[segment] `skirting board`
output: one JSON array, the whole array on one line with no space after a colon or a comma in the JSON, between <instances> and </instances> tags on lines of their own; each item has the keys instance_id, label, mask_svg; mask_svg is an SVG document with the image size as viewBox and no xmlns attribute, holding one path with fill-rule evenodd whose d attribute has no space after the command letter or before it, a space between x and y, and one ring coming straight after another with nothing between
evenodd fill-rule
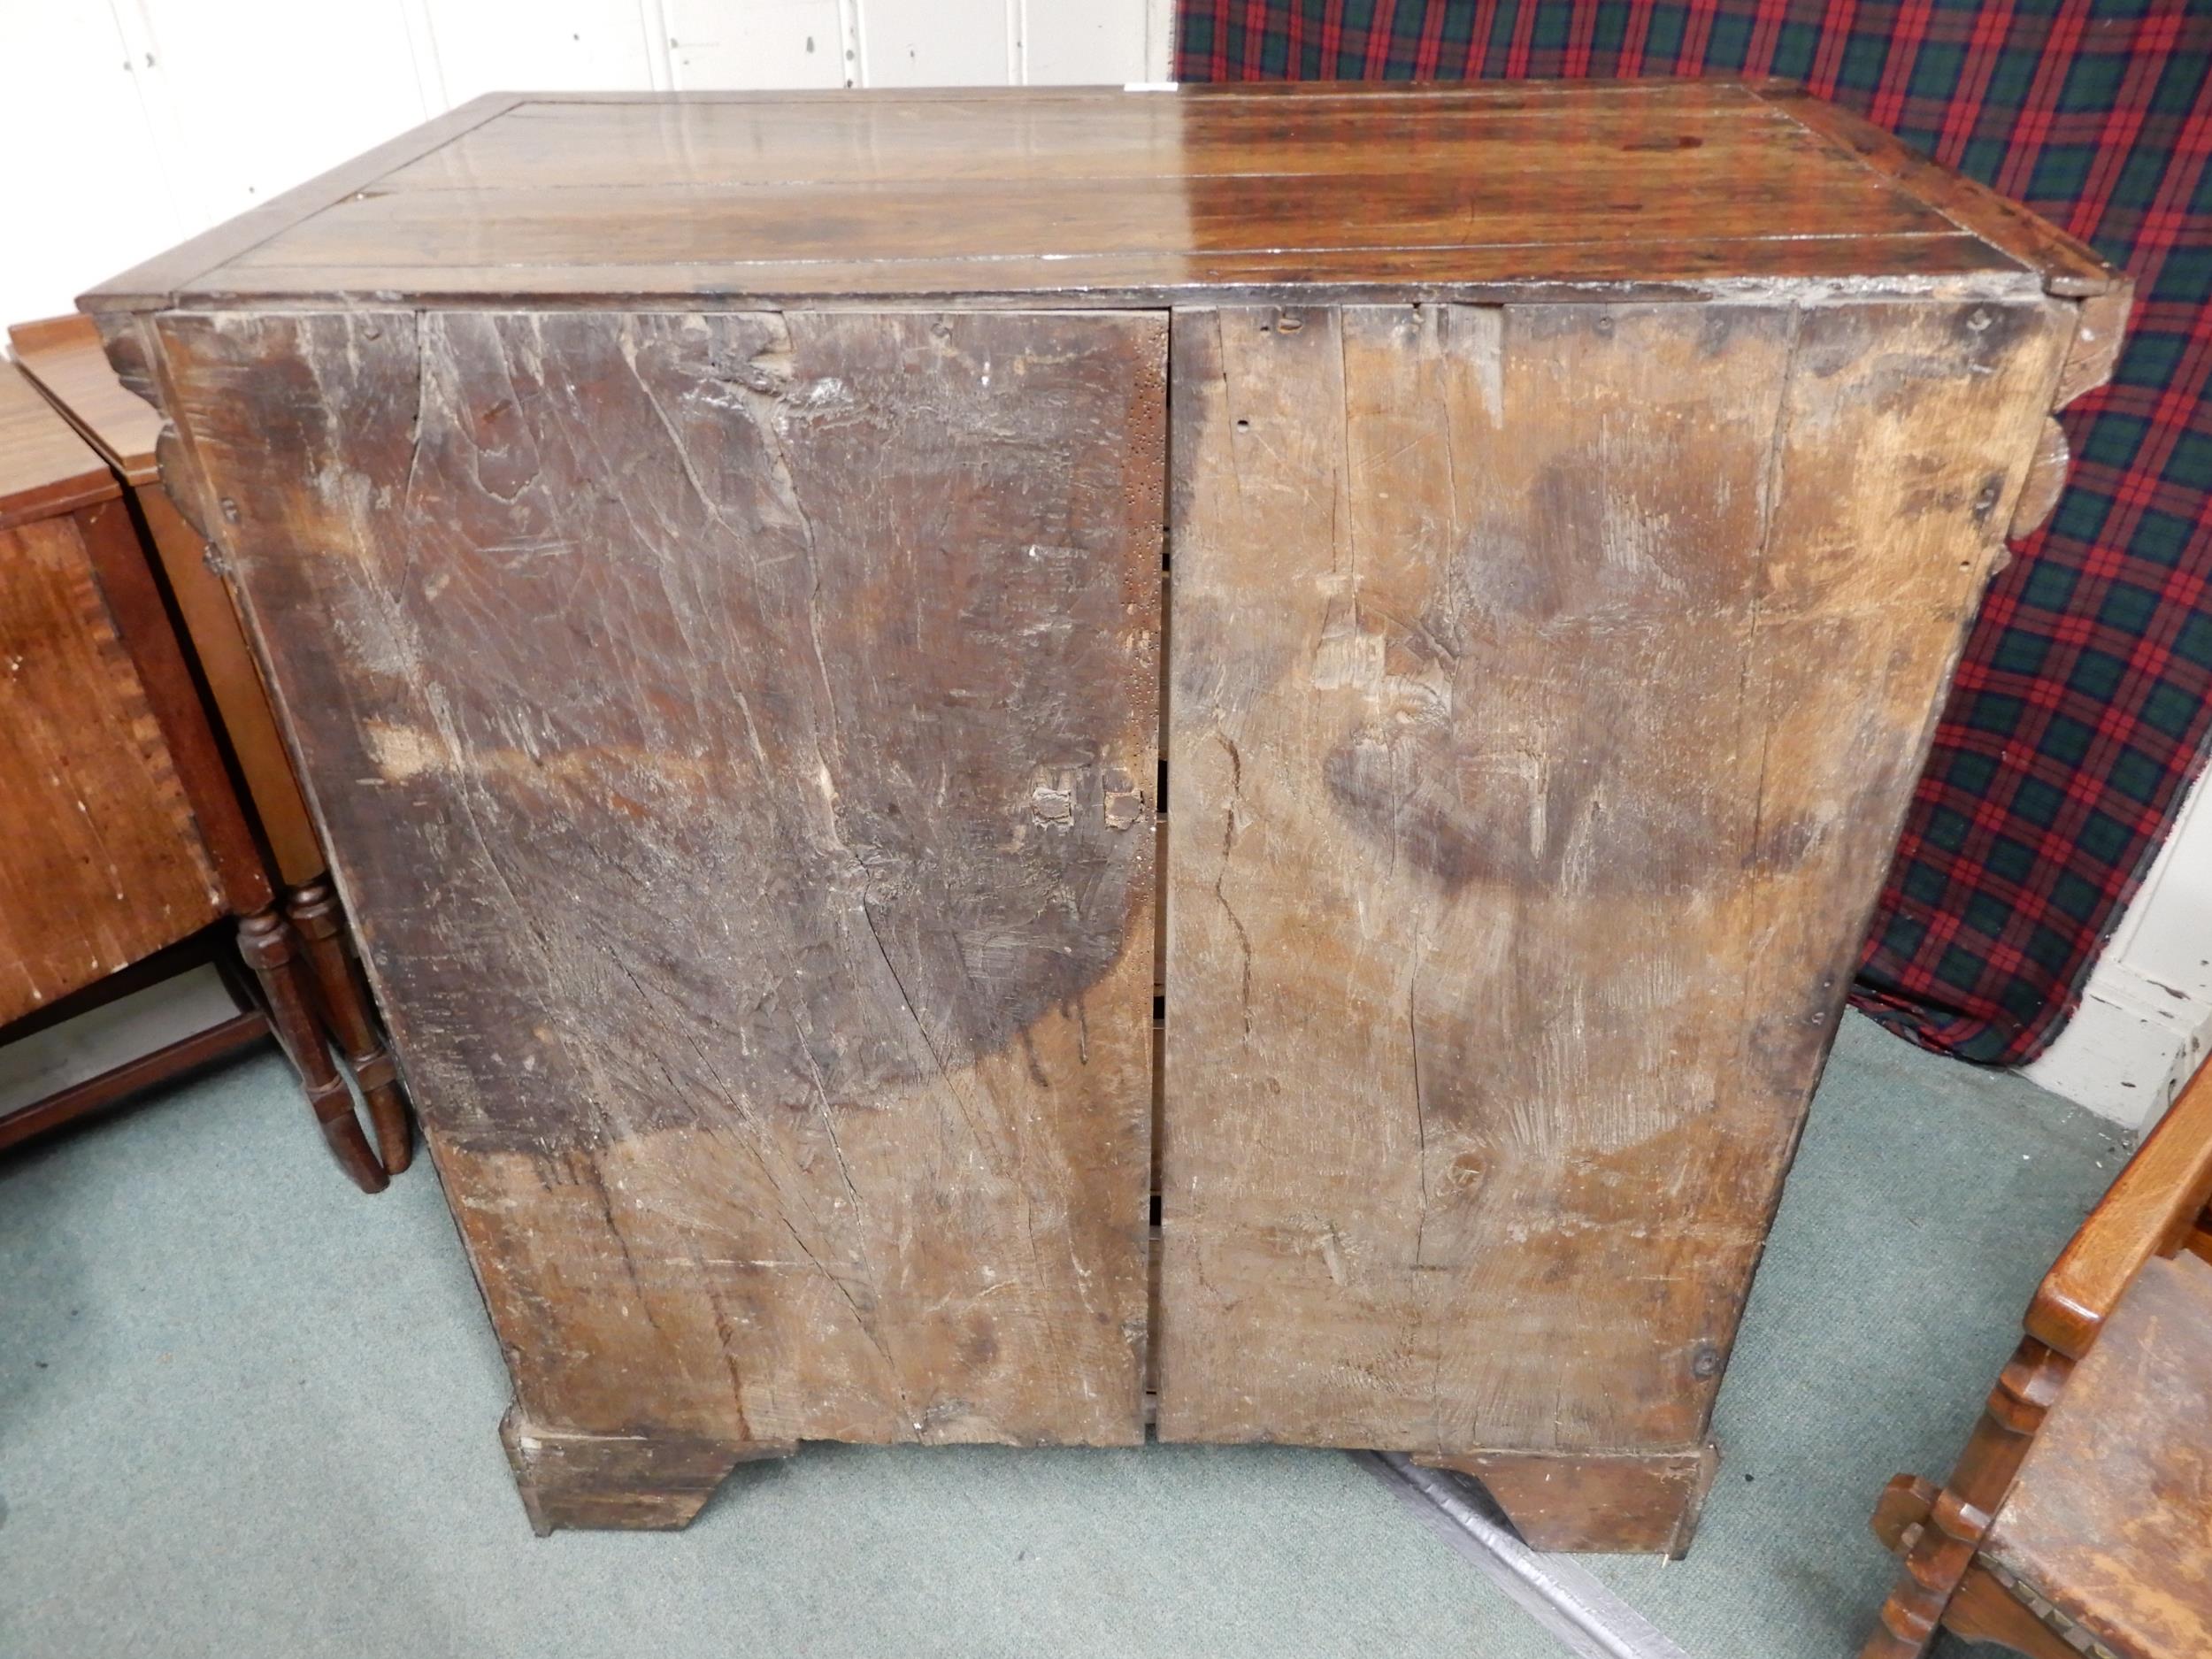
<instances>
[{"instance_id":1,"label":"skirting board","mask_svg":"<svg viewBox=\"0 0 2212 1659\"><path fill-rule=\"evenodd\" d=\"M2032 1081L2132 1131L2144 1132L2155 1123L2204 1058L2208 1036L2212 1036L2212 1005L2177 993L2124 962L2107 962L2096 970L2075 1016L2048 1051L2022 1070Z\"/></svg>"},{"instance_id":2,"label":"skirting board","mask_svg":"<svg viewBox=\"0 0 2212 1659\"><path fill-rule=\"evenodd\" d=\"M2085 988L2081 1007L2050 1049L2023 1071L2031 1080L2139 1133L2154 1125L2212 1047L2212 810L2204 772L2200 774L2134 900L2119 923Z\"/></svg>"}]
</instances>

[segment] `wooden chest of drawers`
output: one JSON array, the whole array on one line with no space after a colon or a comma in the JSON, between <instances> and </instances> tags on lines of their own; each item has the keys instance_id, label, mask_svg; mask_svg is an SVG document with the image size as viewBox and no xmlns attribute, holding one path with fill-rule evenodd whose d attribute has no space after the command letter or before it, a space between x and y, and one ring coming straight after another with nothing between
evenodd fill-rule
<instances>
[{"instance_id":1,"label":"wooden chest of drawers","mask_svg":"<svg viewBox=\"0 0 2212 1659\"><path fill-rule=\"evenodd\" d=\"M734 1463L809 1440L1135 1443L1153 1377L1161 1438L1394 1448L1480 1474L1540 1544L1678 1550L1713 1469L1706 1427L1744 1296L1962 630L2013 522L2047 506L2064 463L2048 411L2108 371L2128 299L2122 279L2049 227L1785 88L1639 86L488 99L88 296L118 363L176 424L175 489L222 546L516 1384L506 1442L537 1525L680 1525Z\"/></svg>"}]
</instances>

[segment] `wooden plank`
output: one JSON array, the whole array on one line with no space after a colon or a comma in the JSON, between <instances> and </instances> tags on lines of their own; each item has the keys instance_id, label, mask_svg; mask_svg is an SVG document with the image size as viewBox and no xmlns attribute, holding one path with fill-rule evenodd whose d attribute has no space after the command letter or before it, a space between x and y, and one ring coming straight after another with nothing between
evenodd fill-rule
<instances>
[{"instance_id":1,"label":"wooden plank","mask_svg":"<svg viewBox=\"0 0 2212 1659\"><path fill-rule=\"evenodd\" d=\"M1165 320L1144 316L438 314L159 319L168 398L220 509L235 582L280 698L430 1145L516 1376L515 1444L559 1442L562 1487L536 1492L541 1519L634 1512L679 1521L699 1497L696 1458L649 1448L705 1440L735 1457L797 1440L1135 1442L1145 1336L1152 850ZM635 1510L613 1486L681 1465L682 1486Z\"/></svg>"},{"instance_id":2,"label":"wooden plank","mask_svg":"<svg viewBox=\"0 0 2212 1659\"><path fill-rule=\"evenodd\" d=\"M1949 175L1868 151L1790 101L1724 85L1363 89L1340 86L1127 93L1093 88L534 97L480 107L398 141L360 165L88 297L104 313L176 301L211 307L336 292L432 303L505 292L597 299L701 295L751 304L772 296L1054 295L1087 305L1161 304L1190 287L1237 288L1250 261L1288 259L1262 279L1310 288L1343 279L1305 269L1304 255L1377 261L1376 281L1628 282L1753 275L1908 280L1928 275L1917 239L1950 238L1937 271L2049 271L2065 240L2020 210L1965 211ZM1118 276L1069 272L1064 261L1118 261ZM762 266L791 266L790 277L747 282ZM910 265L957 268L911 284Z\"/></svg>"},{"instance_id":3,"label":"wooden plank","mask_svg":"<svg viewBox=\"0 0 2212 1659\"><path fill-rule=\"evenodd\" d=\"M1653 107L1676 105L1715 110L1755 103L1756 95L1744 84L1717 80L1666 78L1663 77L1505 83L1494 81L1408 83L1401 81L1240 81L1187 84L1177 88L1178 96L1196 100L1242 103L1328 99L1393 101L1415 98L1452 104L1554 104L1563 107L1627 101Z\"/></svg>"},{"instance_id":4,"label":"wooden plank","mask_svg":"<svg viewBox=\"0 0 2212 1659\"><path fill-rule=\"evenodd\" d=\"M1504 246L1788 239L1807 200L1820 201L1820 235L1838 239L1954 234L1950 222L1871 173L1824 180L1796 173L1673 175L1656 168L1652 180L1507 172L1481 174L1378 172L1289 176L1093 179L1073 192L1056 180L969 179L887 183L820 181L794 185L508 188L356 195L282 237L231 261L218 276L236 280L264 266L346 268L380 262L534 268L607 260L611 247L639 269L641 286L663 280L649 270L746 259L895 265L906 260L1152 253L1202 258L1307 249Z\"/></svg>"},{"instance_id":5,"label":"wooden plank","mask_svg":"<svg viewBox=\"0 0 2212 1659\"><path fill-rule=\"evenodd\" d=\"M2202 1652L2212 1630L2212 1263L2186 1256L2146 1263L2095 1345L2074 1369L2029 1448L1982 1548L1982 1558L2057 1608L2078 1633L2122 1655L2167 1655Z\"/></svg>"},{"instance_id":6,"label":"wooden plank","mask_svg":"<svg viewBox=\"0 0 2212 1659\"><path fill-rule=\"evenodd\" d=\"M62 413L133 488L144 532L139 551L157 557L196 662L216 708L283 883L297 887L322 875L325 864L258 676L221 580L207 566L205 538L175 508L161 481L157 450L165 423L150 402L125 386L105 357L95 319L81 313L12 326L9 342L23 368Z\"/></svg>"},{"instance_id":7,"label":"wooden plank","mask_svg":"<svg viewBox=\"0 0 2212 1659\"><path fill-rule=\"evenodd\" d=\"M2105 295L2127 280L2085 243L2019 204L1915 151L1889 133L1793 84L1776 82L1761 85L1760 95L1874 170L1903 184L1936 210L2042 273L2049 292L2071 298Z\"/></svg>"},{"instance_id":8,"label":"wooden plank","mask_svg":"<svg viewBox=\"0 0 2212 1659\"><path fill-rule=\"evenodd\" d=\"M104 354L96 325L88 315L73 314L11 326L8 331L10 346L19 365L100 452L111 466L134 486L153 482L159 477L155 449L163 422L149 402L125 388Z\"/></svg>"},{"instance_id":9,"label":"wooden plank","mask_svg":"<svg viewBox=\"0 0 2212 1659\"><path fill-rule=\"evenodd\" d=\"M94 313L157 310L170 303L176 290L208 271L311 218L317 211L374 183L379 178L518 103L513 94L488 94L455 109L134 266L80 296L79 308Z\"/></svg>"},{"instance_id":10,"label":"wooden plank","mask_svg":"<svg viewBox=\"0 0 2212 1659\"><path fill-rule=\"evenodd\" d=\"M242 1012L26 1105L0 1113L0 1151L113 1107L146 1090L171 1084L210 1066L224 1063L271 1041L273 1035L266 1016L257 1010Z\"/></svg>"},{"instance_id":11,"label":"wooden plank","mask_svg":"<svg viewBox=\"0 0 2212 1659\"><path fill-rule=\"evenodd\" d=\"M219 887L161 728L100 592L83 529L74 517L64 516L0 531L0 1025L197 932L224 911ZM121 506L111 502L87 511L121 516Z\"/></svg>"},{"instance_id":12,"label":"wooden plank","mask_svg":"<svg viewBox=\"0 0 2212 1659\"><path fill-rule=\"evenodd\" d=\"M2047 522L2063 493L2071 460L2070 448L2063 428L2055 417L2047 418L2041 428L2034 461L2017 502L2007 533L2008 540L2020 541L2035 533Z\"/></svg>"},{"instance_id":13,"label":"wooden plank","mask_svg":"<svg viewBox=\"0 0 2212 1659\"><path fill-rule=\"evenodd\" d=\"M1679 1560L1686 1552L1718 1466L1717 1448L1709 1445L1693 1450L1658 1454L1581 1457L1471 1453L1426 1461L1479 1479L1530 1548L1548 1553L1657 1554Z\"/></svg>"},{"instance_id":14,"label":"wooden plank","mask_svg":"<svg viewBox=\"0 0 2212 1659\"><path fill-rule=\"evenodd\" d=\"M948 178L1051 179L1211 173L1323 173L1372 171L1380 145L1408 167L1541 171L1601 158L1642 173L1659 167L1807 165L1831 173L1832 147L1778 111L1760 106L1712 110L1600 104L1565 109L1405 101L1379 106L1302 98L1255 114L1234 104L1147 96L1100 104L1087 99L868 100L788 106L766 122L754 104L523 104L379 181L379 191L641 184L709 184L926 180Z\"/></svg>"},{"instance_id":15,"label":"wooden plank","mask_svg":"<svg viewBox=\"0 0 2212 1659\"><path fill-rule=\"evenodd\" d=\"M1738 1314L1954 653L2021 483L2070 324L2067 306L2020 303L1451 307L1178 311L1171 526L1177 603L1169 733L1178 856L1170 869L1160 1434L1176 1440L1272 1440L1451 1454L1689 1452L1700 1447Z\"/></svg>"},{"instance_id":16,"label":"wooden plank","mask_svg":"<svg viewBox=\"0 0 2212 1659\"><path fill-rule=\"evenodd\" d=\"M226 587L210 564L207 541L179 511L164 486L157 480L135 490L140 515L220 722L282 885L296 888L321 877L327 866L260 677Z\"/></svg>"},{"instance_id":17,"label":"wooden plank","mask_svg":"<svg viewBox=\"0 0 2212 1659\"><path fill-rule=\"evenodd\" d=\"M0 529L59 514L119 495L120 486L100 458L15 366L0 361Z\"/></svg>"},{"instance_id":18,"label":"wooden plank","mask_svg":"<svg viewBox=\"0 0 2212 1659\"><path fill-rule=\"evenodd\" d=\"M2024 1323L2030 1335L2072 1359L2085 1356L2135 1279L2151 1257L2180 1248L2212 1195L2212 1062L2201 1066L2113 1183L2039 1286Z\"/></svg>"},{"instance_id":19,"label":"wooden plank","mask_svg":"<svg viewBox=\"0 0 2212 1659\"><path fill-rule=\"evenodd\" d=\"M2133 300L2132 280L2123 280L2106 293L2084 299L2078 306L2077 331L2054 399L2054 408L2062 408L2109 381L2117 362Z\"/></svg>"},{"instance_id":20,"label":"wooden plank","mask_svg":"<svg viewBox=\"0 0 2212 1659\"><path fill-rule=\"evenodd\" d=\"M151 567L150 553L124 503L117 501L79 515L83 547L91 562L107 613L131 659L190 808L197 836L212 864L227 911L244 918L270 906L275 896L271 873L248 819Z\"/></svg>"}]
</instances>

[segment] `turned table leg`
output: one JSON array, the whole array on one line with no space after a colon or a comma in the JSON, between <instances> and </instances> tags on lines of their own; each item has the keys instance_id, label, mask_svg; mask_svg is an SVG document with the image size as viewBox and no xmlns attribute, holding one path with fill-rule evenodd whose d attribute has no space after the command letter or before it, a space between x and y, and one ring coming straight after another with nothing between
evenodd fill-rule
<instances>
[{"instance_id":1,"label":"turned table leg","mask_svg":"<svg viewBox=\"0 0 2212 1659\"><path fill-rule=\"evenodd\" d=\"M377 1027L366 988L348 950L337 898L327 882L317 881L297 889L286 904L287 916L303 943L324 1013L355 1075L373 1125L383 1165L389 1176L404 1171L411 1160L412 1139L406 1102L401 1092L396 1065Z\"/></svg>"},{"instance_id":2,"label":"turned table leg","mask_svg":"<svg viewBox=\"0 0 2212 1659\"><path fill-rule=\"evenodd\" d=\"M2037 1432L2072 1366L2072 1360L2032 1337L2024 1339L1985 1402L1983 1414L1945 1487L1902 1475L1891 1482L1872 1518L1876 1535L1901 1554L1901 1570L1861 1652L1861 1659L1921 1659L1932 1645L1962 1584L1968 1578L1984 1538Z\"/></svg>"},{"instance_id":3,"label":"turned table leg","mask_svg":"<svg viewBox=\"0 0 2212 1659\"><path fill-rule=\"evenodd\" d=\"M381 1192L389 1179L370 1147L354 1115L349 1092L333 1059L311 1008L307 982L291 931L273 908L244 918L240 924L239 953L259 979L279 1040L297 1071L325 1139L345 1171L365 1193Z\"/></svg>"}]
</instances>

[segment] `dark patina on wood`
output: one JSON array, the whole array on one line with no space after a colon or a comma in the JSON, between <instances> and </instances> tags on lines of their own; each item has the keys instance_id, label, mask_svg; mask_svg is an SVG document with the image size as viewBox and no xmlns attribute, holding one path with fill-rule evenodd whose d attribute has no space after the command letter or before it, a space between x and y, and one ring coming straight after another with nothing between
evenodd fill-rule
<instances>
[{"instance_id":1,"label":"dark patina on wood","mask_svg":"<svg viewBox=\"0 0 2212 1659\"><path fill-rule=\"evenodd\" d=\"M1130 1442L1141 1435L1158 535L1165 325L1142 317L382 313L162 321L175 405L220 505L236 583L265 646L406 1066L518 1383L512 1444L674 1429L729 1450L801 1439Z\"/></svg>"}]
</instances>

